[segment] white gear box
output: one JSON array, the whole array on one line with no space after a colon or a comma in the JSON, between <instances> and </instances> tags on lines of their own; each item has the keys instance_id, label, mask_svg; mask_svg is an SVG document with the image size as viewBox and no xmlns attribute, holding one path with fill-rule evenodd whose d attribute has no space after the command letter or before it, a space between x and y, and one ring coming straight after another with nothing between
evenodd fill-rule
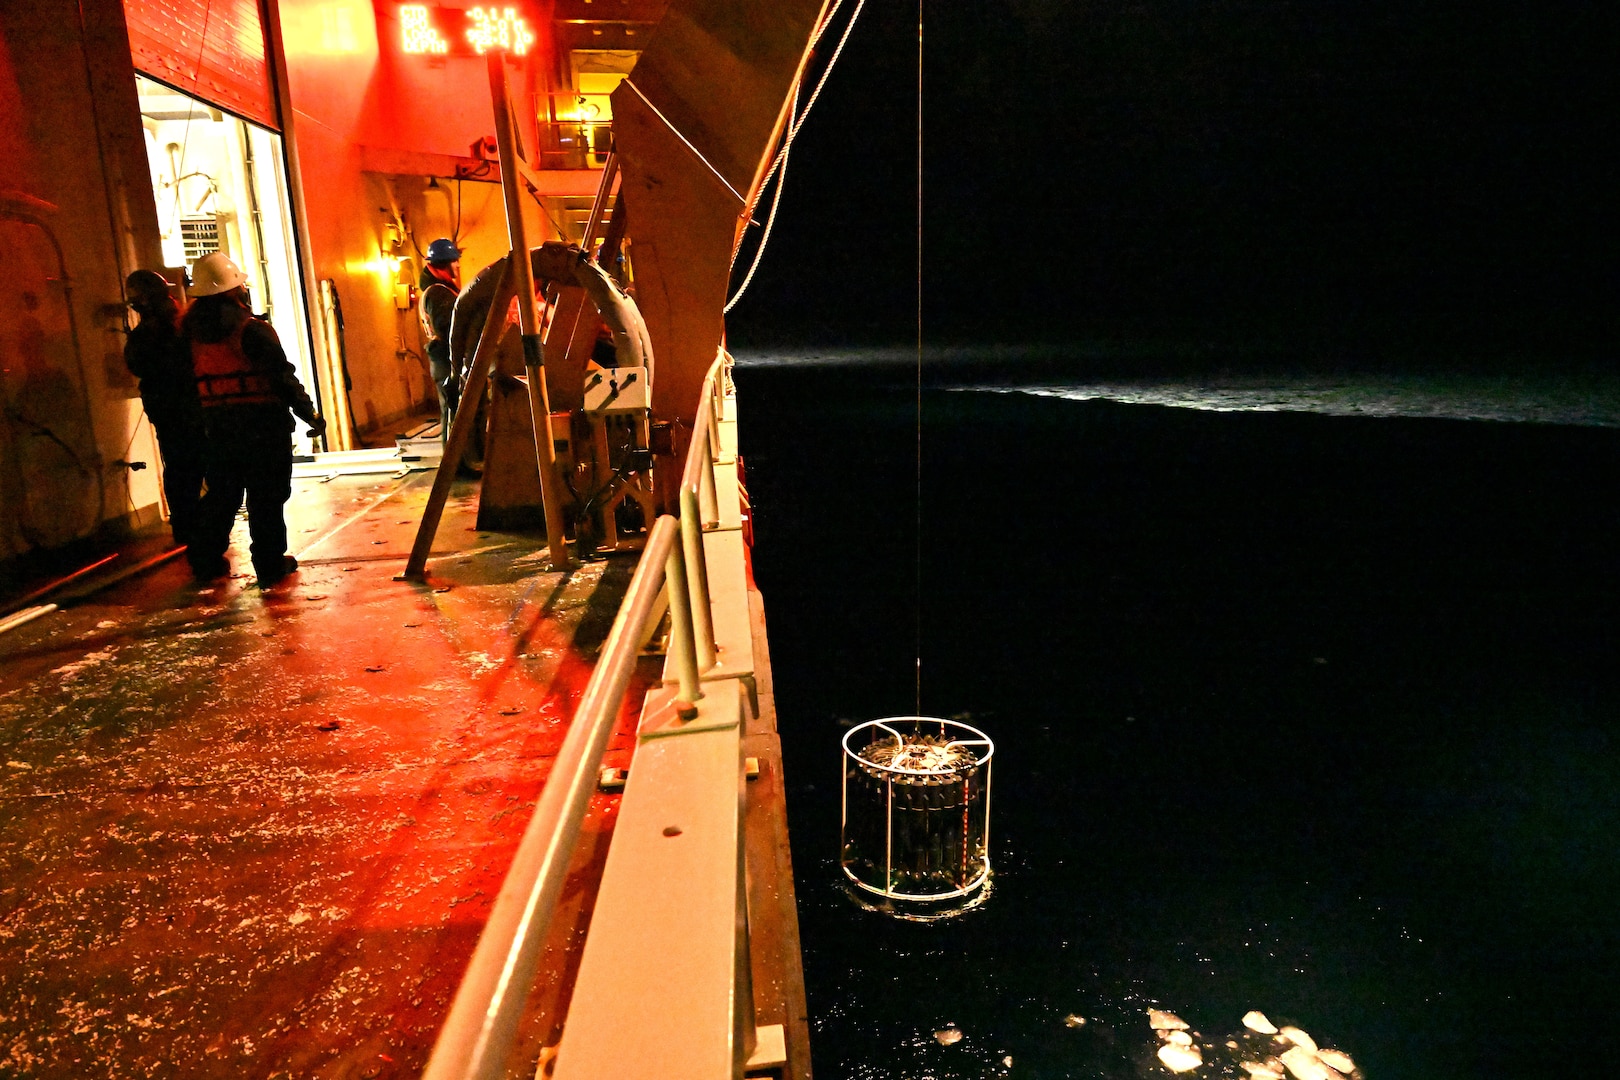
<instances>
[{"instance_id":1,"label":"white gear box","mask_svg":"<svg viewBox=\"0 0 1620 1080\"><path fill-rule=\"evenodd\" d=\"M589 368L585 374L584 393L584 409L589 413L605 413L645 411L650 408L649 382L646 368L638 366L615 368Z\"/></svg>"}]
</instances>

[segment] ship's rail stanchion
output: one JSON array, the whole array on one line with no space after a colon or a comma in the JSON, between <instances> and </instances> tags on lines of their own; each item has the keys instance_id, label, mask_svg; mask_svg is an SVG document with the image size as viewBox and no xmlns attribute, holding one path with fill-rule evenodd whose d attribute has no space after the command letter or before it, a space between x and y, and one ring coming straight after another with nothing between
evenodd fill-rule
<instances>
[{"instance_id":1,"label":"ship's rail stanchion","mask_svg":"<svg viewBox=\"0 0 1620 1080\"><path fill-rule=\"evenodd\" d=\"M687 576L699 594L706 598L710 595L707 563L702 534L718 525L719 518L714 467L719 457L717 421L726 355L720 352L705 379L680 486L680 513L682 544L687 566ZM693 623L700 672L712 669L718 661L712 614L708 603L695 607Z\"/></svg>"},{"instance_id":2,"label":"ship's rail stanchion","mask_svg":"<svg viewBox=\"0 0 1620 1080\"><path fill-rule=\"evenodd\" d=\"M580 829L648 624L658 615L660 593L667 592L671 621L666 685L647 693L632 772L623 797L555 1065L558 1080L616 1075L715 1080L786 1062L781 1025L757 1029L750 970L743 820L742 720L745 700L741 678L716 678L712 604L704 546L705 532L724 528L714 507L728 358L722 351L706 378L681 481L681 521L665 514L655 521L623 602L424 1071L427 1080L467 1080L504 1076Z\"/></svg>"}]
</instances>

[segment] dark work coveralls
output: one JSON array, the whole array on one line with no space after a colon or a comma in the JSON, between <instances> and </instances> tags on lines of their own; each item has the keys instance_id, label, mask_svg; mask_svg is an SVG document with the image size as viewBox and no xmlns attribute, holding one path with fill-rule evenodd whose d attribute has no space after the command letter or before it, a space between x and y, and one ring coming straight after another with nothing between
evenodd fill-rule
<instances>
[{"instance_id":1,"label":"dark work coveralls","mask_svg":"<svg viewBox=\"0 0 1620 1080\"><path fill-rule=\"evenodd\" d=\"M195 300L183 321L183 333L190 346L199 399L209 439L208 488L201 505L197 529L187 555L199 576L216 576L226 569L225 555L232 526L245 494L248 508L251 558L261 581L278 579L286 573L287 534L282 510L291 493L293 415L319 428L319 417L269 323L248 313L234 292Z\"/></svg>"},{"instance_id":2,"label":"dark work coveralls","mask_svg":"<svg viewBox=\"0 0 1620 1080\"><path fill-rule=\"evenodd\" d=\"M143 407L155 431L164 467L163 488L169 506L171 530L177 543L189 543L195 527L206 464L206 438L188 346L178 331L178 311L172 302L153 312L142 307L140 323L130 332L124 348L125 365L138 378Z\"/></svg>"},{"instance_id":3,"label":"dark work coveralls","mask_svg":"<svg viewBox=\"0 0 1620 1080\"><path fill-rule=\"evenodd\" d=\"M450 339L452 316L458 293L455 286L433 273L430 267L424 266L419 280L420 300L419 311L432 377L438 391L443 439L447 439L450 425L459 402L460 388L460 375L454 371L451 360Z\"/></svg>"}]
</instances>

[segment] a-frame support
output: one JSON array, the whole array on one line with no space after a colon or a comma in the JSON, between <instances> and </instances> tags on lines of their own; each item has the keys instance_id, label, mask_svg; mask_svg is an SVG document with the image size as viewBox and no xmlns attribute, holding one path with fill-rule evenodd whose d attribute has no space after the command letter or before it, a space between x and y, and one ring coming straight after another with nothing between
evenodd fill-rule
<instances>
[{"instance_id":1,"label":"a-frame support","mask_svg":"<svg viewBox=\"0 0 1620 1080\"><path fill-rule=\"evenodd\" d=\"M528 394L551 565L553 569L568 569L572 564L564 534L561 493L550 421L550 397L545 377L539 309L536 301L534 276L524 223L519 184L519 156L507 84L504 53L491 51L487 60L510 252L476 348L462 396L463 403L476 402L483 393L506 322L505 314L513 297L517 299ZM477 408L460 408L456 414L403 578L421 581L451 484L476 420Z\"/></svg>"}]
</instances>

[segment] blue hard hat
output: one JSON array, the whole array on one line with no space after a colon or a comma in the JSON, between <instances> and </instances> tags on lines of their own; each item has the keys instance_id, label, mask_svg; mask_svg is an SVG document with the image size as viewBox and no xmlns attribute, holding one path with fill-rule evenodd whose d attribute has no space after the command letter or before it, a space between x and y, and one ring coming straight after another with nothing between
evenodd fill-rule
<instances>
[{"instance_id":1,"label":"blue hard hat","mask_svg":"<svg viewBox=\"0 0 1620 1080\"><path fill-rule=\"evenodd\" d=\"M431 263L447 263L457 261L461 258L461 253L453 241L448 238L439 238L431 242L427 250L427 261Z\"/></svg>"}]
</instances>

